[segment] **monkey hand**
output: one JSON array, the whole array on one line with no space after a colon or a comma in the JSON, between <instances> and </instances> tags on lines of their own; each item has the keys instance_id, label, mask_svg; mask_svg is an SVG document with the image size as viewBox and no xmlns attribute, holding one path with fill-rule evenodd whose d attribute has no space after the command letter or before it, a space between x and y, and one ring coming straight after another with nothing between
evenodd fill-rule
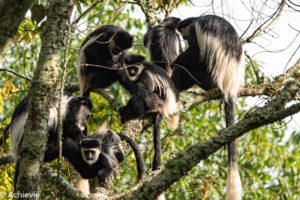
<instances>
[{"instance_id":1,"label":"monkey hand","mask_svg":"<svg viewBox=\"0 0 300 200\"><path fill-rule=\"evenodd\" d=\"M104 189L108 189L108 185L106 180L111 174L112 176L112 174L114 170L111 168L104 168L98 171L98 181L100 186L106 188Z\"/></svg>"},{"instance_id":2,"label":"monkey hand","mask_svg":"<svg viewBox=\"0 0 300 200\"><path fill-rule=\"evenodd\" d=\"M109 188L109 186L106 180L107 179L99 178L98 176L98 180L99 186L105 188L107 191Z\"/></svg>"}]
</instances>

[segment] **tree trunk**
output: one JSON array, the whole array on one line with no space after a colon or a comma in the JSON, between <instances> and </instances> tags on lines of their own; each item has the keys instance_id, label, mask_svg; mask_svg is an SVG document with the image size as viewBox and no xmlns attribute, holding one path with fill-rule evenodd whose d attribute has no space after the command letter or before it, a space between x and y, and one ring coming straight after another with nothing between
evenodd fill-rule
<instances>
[{"instance_id":1,"label":"tree trunk","mask_svg":"<svg viewBox=\"0 0 300 200\"><path fill-rule=\"evenodd\" d=\"M1 63L4 57L10 46L13 42L15 37L17 34L18 28L21 23L25 17L26 12L33 6L34 2L37 2L34 0L10 0L8 1L1 1L0 6L0 14L1 12L0 19L0 63Z\"/></svg>"},{"instance_id":2,"label":"tree trunk","mask_svg":"<svg viewBox=\"0 0 300 200\"><path fill-rule=\"evenodd\" d=\"M46 22L41 34L42 46L39 58L32 82L32 86L29 93L28 117L25 125L23 139L20 149L19 172L15 193L28 194L32 195L40 193L40 166L44 156L46 140L47 140L47 125L50 103L54 95L59 78L60 60L60 52L63 46L63 42L66 37L66 29L67 31L66 21L70 15L69 11L71 10L70 2L66 0L52 0L49 5ZM39 195L36 195L28 199L37 199ZM20 194L16 199L24 199L22 198Z\"/></svg>"}]
</instances>

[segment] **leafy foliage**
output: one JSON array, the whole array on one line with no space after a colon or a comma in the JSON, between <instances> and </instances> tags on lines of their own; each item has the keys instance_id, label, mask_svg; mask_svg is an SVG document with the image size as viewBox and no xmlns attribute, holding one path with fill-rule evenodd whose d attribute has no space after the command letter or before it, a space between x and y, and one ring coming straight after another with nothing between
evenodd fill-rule
<instances>
[{"instance_id":1,"label":"leafy foliage","mask_svg":"<svg viewBox=\"0 0 300 200\"><path fill-rule=\"evenodd\" d=\"M299 144L300 140L299 132L292 132L280 123L276 123L250 132L238 140L239 165L244 191L244 199L279 199L290 200L299 198L300 193L299 188L300 175L299 170L300 163ZM75 66L80 45L87 34L96 28L106 24L113 24L122 26L134 35L134 48L130 50L135 53L148 55L142 44L143 35L147 27L145 21L142 17L136 18L132 15L139 8L134 5L124 5L116 1L108 1L107 4L99 3L75 25L72 33L71 46L68 57L67 74L66 83L77 83ZM163 124L162 138L163 160L171 159L176 152L181 151L194 144L204 141L215 134L221 129L225 127L223 112L219 101L201 103L181 112L179 129L172 131L167 128L166 123ZM200 163L190 171L188 175L171 187L165 194L168 199L224 199L227 169L227 157L226 148L224 148ZM35 69L41 44L38 32L42 24L45 6L36 6L32 11L31 17L27 17L20 27L18 40L11 48L2 64L3 68L12 70L26 77L31 78ZM5 128L9 121L15 107L26 95L30 87L29 81L7 72L1 72L0 85L0 136L2 136ZM122 128L119 116L111 107L107 100L96 94L91 94L94 107L89 123L89 132L93 133L99 125L106 121L109 127L116 132L120 132ZM110 186L116 192L122 192L135 185L137 178L137 170L135 166L134 154L130 151L122 164L117 182ZM153 154L152 131L150 127L135 139L142 151L148 173L150 171ZM12 165L1 165L0 170L0 196L7 196L13 189L13 174L14 170ZM129 98L129 94L118 84L114 84L108 89L123 106ZM42 199L51 199L59 193L54 187L43 182L41 187L43 192ZM68 163L64 162L62 174L74 184L76 181L76 173ZM241 99L236 105L236 120L244 115L247 111L248 103L245 99ZM76 13L77 18L86 8L95 2L90 0L81 0L76 2L80 12ZM253 66L249 65L246 75L247 83L256 84L254 76ZM8 153L10 144L9 138L0 149L0 155ZM167 6L168 1L157 1L158 8L162 9ZM260 72L261 66L255 61L255 68ZM51 166L56 167L57 163L53 162ZM184 97L192 94L183 94Z\"/></svg>"}]
</instances>

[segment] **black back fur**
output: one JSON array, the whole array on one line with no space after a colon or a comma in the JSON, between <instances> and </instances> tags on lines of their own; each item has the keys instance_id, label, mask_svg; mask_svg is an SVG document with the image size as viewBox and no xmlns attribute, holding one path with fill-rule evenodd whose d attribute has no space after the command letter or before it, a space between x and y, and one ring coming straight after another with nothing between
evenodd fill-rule
<instances>
[{"instance_id":1,"label":"black back fur","mask_svg":"<svg viewBox=\"0 0 300 200\"><path fill-rule=\"evenodd\" d=\"M92 108L92 103L88 98L84 97L76 97L67 92L64 92L62 100L62 109L63 131L63 145L66 146L65 141L71 140L73 143L78 145L80 139L85 136L87 132L86 128L89 115ZM57 92L52 102L49 110L48 129L48 134L47 149L45 153L44 160L46 162L48 162L58 158L58 154L59 150L57 138L58 132L58 107L59 93ZM24 126L27 116L28 108L28 96L19 103L14 112L12 118L11 123L9 126L9 131L11 138L11 143L13 152L17 158L18 154L18 148L22 140L24 130ZM79 113L82 107L87 107L82 110L82 113ZM69 157L63 151L63 153L67 158ZM70 162L73 164L71 159Z\"/></svg>"},{"instance_id":2,"label":"black back fur","mask_svg":"<svg viewBox=\"0 0 300 200\"><path fill-rule=\"evenodd\" d=\"M151 60L153 63L161 67L170 75L171 73L171 69L170 65L177 57L182 51L182 49L179 36L176 32L177 23L181 22L179 18L172 17L164 18L164 21L155 26L151 27L145 35L144 38L144 46L149 49Z\"/></svg>"},{"instance_id":3,"label":"black back fur","mask_svg":"<svg viewBox=\"0 0 300 200\"><path fill-rule=\"evenodd\" d=\"M63 148L63 153L71 162L75 169L80 173L82 177L87 179L90 178L98 177L100 183L105 185L106 181L104 180L111 175L114 171L117 166L124 161L124 155L120 145L120 140L119 136L115 133L109 130L103 130L92 135L84 137L81 141L79 145L72 140L69 139L65 141ZM82 156L81 147L88 148L92 148L96 147L95 144L98 144L101 152L96 163L89 165L83 160Z\"/></svg>"},{"instance_id":4,"label":"black back fur","mask_svg":"<svg viewBox=\"0 0 300 200\"><path fill-rule=\"evenodd\" d=\"M196 33L196 22L204 33L208 33L213 36L212 39L220 42L225 51L225 54L235 58L238 62L241 58L242 50L241 42L235 30L229 22L222 18L214 15L204 15L204 16L189 18L184 20L179 23L177 27L179 31L184 28L189 26L189 33L186 39L188 42L188 48L182 53L178 57L173 63L172 67L174 71L173 72L172 78L178 91L186 90L191 87L195 84L197 84L204 89L207 90L211 89L217 86L208 67L208 61L209 55L205 55L201 56L197 38ZM183 66L186 70L182 69Z\"/></svg>"},{"instance_id":5,"label":"black back fur","mask_svg":"<svg viewBox=\"0 0 300 200\"><path fill-rule=\"evenodd\" d=\"M82 95L89 96L90 89L101 88L105 88L118 80L119 80L118 72L114 70L110 70L106 68L101 68L101 66L112 68L118 68L122 56L122 51L123 51L131 47L133 42L133 37L126 31L122 28L117 26L111 25L107 25L97 29L88 35L82 44L79 55L77 70L79 80L81 88ZM121 52L119 55L112 56L109 51L109 43L112 39L119 47L117 52ZM82 64L100 65L99 67L95 66L82 66Z\"/></svg>"}]
</instances>

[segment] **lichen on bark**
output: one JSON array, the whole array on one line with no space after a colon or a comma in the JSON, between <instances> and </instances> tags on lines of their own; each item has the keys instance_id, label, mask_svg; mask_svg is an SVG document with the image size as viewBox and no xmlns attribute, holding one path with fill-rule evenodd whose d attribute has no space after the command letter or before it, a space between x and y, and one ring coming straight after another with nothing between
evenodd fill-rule
<instances>
[{"instance_id":1,"label":"lichen on bark","mask_svg":"<svg viewBox=\"0 0 300 200\"><path fill-rule=\"evenodd\" d=\"M17 191L29 193L39 193L40 173L40 166L44 156L47 137L47 123L49 112L49 108L56 89L59 77L60 63L60 52L64 46L62 42L66 36L66 21L70 15L70 1L64 0L51 0L47 10L47 19L41 33L42 45L36 69L33 78L31 88L29 92L28 115L24 129L24 133L20 149L19 168L19 175L16 185Z\"/></svg>"}]
</instances>

